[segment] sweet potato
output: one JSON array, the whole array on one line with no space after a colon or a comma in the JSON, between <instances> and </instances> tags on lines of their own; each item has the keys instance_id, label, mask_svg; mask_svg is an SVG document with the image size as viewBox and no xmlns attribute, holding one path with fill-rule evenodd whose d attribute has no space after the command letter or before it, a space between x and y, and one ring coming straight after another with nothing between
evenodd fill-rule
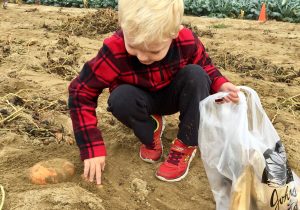
<instances>
[{"instance_id":1,"label":"sweet potato","mask_svg":"<svg viewBox=\"0 0 300 210\"><path fill-rule=\"evenodd\" d=\"M29 178L32 183L41 185L55 183L59 183L67 180L74 175L75 170L74 165L70 162L64 159L55 158L55 159L39 162L29 169Z\"/></svg>"}]
</instances>

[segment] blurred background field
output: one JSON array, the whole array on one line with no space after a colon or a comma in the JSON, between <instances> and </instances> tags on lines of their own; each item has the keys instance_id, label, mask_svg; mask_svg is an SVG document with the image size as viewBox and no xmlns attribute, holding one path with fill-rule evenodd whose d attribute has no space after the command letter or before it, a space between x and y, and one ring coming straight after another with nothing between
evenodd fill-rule
<instances>
[{"instance_id":1,"label":"blurred background field","mask_svg":"<svg viewBox=\"0 0 300 210\"><path fill-rule=\"evenodd\" d=\"M257 19L259 15L262 3L266 3L267 7L268 18L278 20L292 22L300 22L300 0L185 0L185 13L198 16L205 16L222 18L226 17L246 19ZM30 4L38 3L44 5L58 6L69 7L79 7L104 8L108 7L117 9L118 0L25 0L22 2Z\"/></svg>"}]
</instances>

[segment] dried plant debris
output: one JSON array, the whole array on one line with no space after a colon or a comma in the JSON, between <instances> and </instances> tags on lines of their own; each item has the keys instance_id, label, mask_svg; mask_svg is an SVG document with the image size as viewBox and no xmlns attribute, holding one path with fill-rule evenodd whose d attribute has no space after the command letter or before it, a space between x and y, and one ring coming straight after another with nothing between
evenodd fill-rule
<instances>
[{"instance_id":1,"label":"dried plant debris","mask_svg":"<svg viewBox=\"0 0 300 210\"><path fill-rule=\"evenodd\" d=\"M59 113L65 114L67 111L67 102L63 99L56 99L56 96L51 96L42 90L38 93L32 93L32 91L23 89L25 90L20 90L16 93L10 93L0 98L0 130L11 131L26 135L33 139L37 139L41 143L46 145L52 142L72 144L74 143L74 139L72 138L70 133L66 131L63 125L59 124L52 118L54 112L58 114Z\"/></svg>"},{"instance_id":2,"label":"dried plant debris","mask_svg":"<svg viewBox=\"0 0 300 210\"><path fill-rule=\"evenodd\" d=\"M11 46L9 41L1 41L0 39L0 62L1 64L1 59L8 57L11 53Z\"/></svg>"},{"instance_id":3,"label":"dried plant debris","mask_svg":"<svg viewBox=\"0 0 300 210\"><path fill-rule=\"evenodd\" d=\"M85 16L73 17L68 18L67 20L62 23L63 24L54 28L54 31L61 31L66 32L71 35L82 36L91 38L96 36L99 35L104 34L115 31L119 28L118 23L117 11L110 9L99 9L99 10L93 13L89 13ZM48 26L43 26L43 27L48 29L50 27Z\"/></svg>"},{"instance_id":4,"label":"dried plant debris","mask_svg":"<svg viewBox=\"0 0 300 210\"><path fill-rule=\"evenodd\" d=\"M38 8L29 8L31 9L27 9L24 11L29 13L30 12L38 12L39 11Z\"/></svg>"},{"instance_id":5,"label":"dried plant debris","mask_svg":"<svg viewBox=\"0 0 300 210\"><path fill-rule=\"evenodd\" d=\"M190 24L192 23L185 22L184 21L183 26L191 30L199 37L204 37L213 38L214 36L214 32L213 34L211 30L200 30L197 26Z\"/></svg>"},{"instance_id":6,"label":"dried plant debris","mask_svg":"<svg viewBox=\"0 0 300 210\"><path fill-rule=\"evenodd\" d=\"M47 61L43 63L42 62L42 67L47 71L45 72L52 74L56 74L67 80L71 80L78 75L77 69L79 71L80 67L78 60L80 56L80 48L79 44L73 41L71 42L68 37L64 36L60 36L58 39L57 43L53 46L50 47L47 51Z\"/></svg>"},{"instance_id":7,"label":"dried plant debris","mask_svg":"<svg viewBox=\"0 0 300 210\"><path fill-rule=\"evenodd\" d=\"M217 66L226 70L233 71L245 76L250 76L254 78L259 79L275 82L281 82L290 84L292 83L298 85L299 81L296 79L300 77L300 69L294 69L294 67L288 67L280 66L273 64L269 61L265 59L261 59L252 57L247 57L241 54L234 54L229 52L221 53L211 49L210 51L210 55Z\"/></svg>"}]
</instances>

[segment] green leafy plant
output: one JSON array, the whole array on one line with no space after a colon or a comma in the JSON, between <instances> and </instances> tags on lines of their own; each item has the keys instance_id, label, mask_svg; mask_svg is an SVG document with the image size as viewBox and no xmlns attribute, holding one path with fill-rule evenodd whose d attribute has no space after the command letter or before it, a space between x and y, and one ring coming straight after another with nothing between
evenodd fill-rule
<instances>
[{"instance_id":1,"label":"green leafy plant","mask_svg":"<svg viewBox=\"0 0 300 210\"><path fill-rule=\"evenodd\" d=\"M241 11L243 14L242 18L249 19L257 19L259 15L262 3L266 3L267 7L268 18L282 21L286 21L300 23L300 0L184 0L185 8L185 13L198 16L205 16L222 18L226 17L241 18ZM84 5L83 0L40 0L41 4L45 5L49 5L69 7L83 7ZM88 0L89 7L96 8L103 8L110 7L116 9L118 5L118 0ZM34 3L36 0L27 0L26 3Z\"/></svg>"},{"instance_id":2,"label":"green leafy plant","mask_svg":"<svg viewBox=\"0 0 300 210\"><path fill-rule=\"evenodd\" d=\"M300 22L300 4L299 0L291 0L285 1L283 4L281 0L274 0L268 4L268 13L270 18L283 21L296 22Z\"/></svg>"},{"instance_id":3,"label":"green leafy plant","mask_svg":"<svg viewBox=\"0 0 300 210\"><path fill-rule=\"evenodd\" d=\"M267 7L267 11L270 19L274 19L283 21L296 22L300 22L300 1L298 0L243 0L185 0L185 10L186 14L190 14L200 16L223 17L239 17L242 10L244 14L244 18L249 19L257 19L259 15L262 3L266 3Z\"/></svg>"}]
</instances>

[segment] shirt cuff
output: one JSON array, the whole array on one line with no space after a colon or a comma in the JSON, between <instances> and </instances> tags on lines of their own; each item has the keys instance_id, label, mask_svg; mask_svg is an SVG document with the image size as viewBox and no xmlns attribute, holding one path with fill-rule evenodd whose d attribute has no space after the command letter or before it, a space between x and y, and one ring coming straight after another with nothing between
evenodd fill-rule
<instances>
[{"instance_id":1,"label":"shirt cuff","mask_svg":"<svg viewBox=\"0 0 300 210\"><path fill-rule=\"evenodd\" d=\"M220 88L224 83L229 82L229 80L223 76L221 77L219 77L215 78L211 86L211 88L214 93L218 92Z\"/></svg>"},{"instance_id":2,"label":"shirt cuff","mask_svg":"<svg viewBox=\"0 0 300 210\"><path fill-rule=\"evenodd\" d=\"M101 156L107 156L106 149L104 144L95 146L91 147L85 148L80 148L80 156L82 161L85 161L83 160L88 159Z\"/></svg>"}]
</instances>

